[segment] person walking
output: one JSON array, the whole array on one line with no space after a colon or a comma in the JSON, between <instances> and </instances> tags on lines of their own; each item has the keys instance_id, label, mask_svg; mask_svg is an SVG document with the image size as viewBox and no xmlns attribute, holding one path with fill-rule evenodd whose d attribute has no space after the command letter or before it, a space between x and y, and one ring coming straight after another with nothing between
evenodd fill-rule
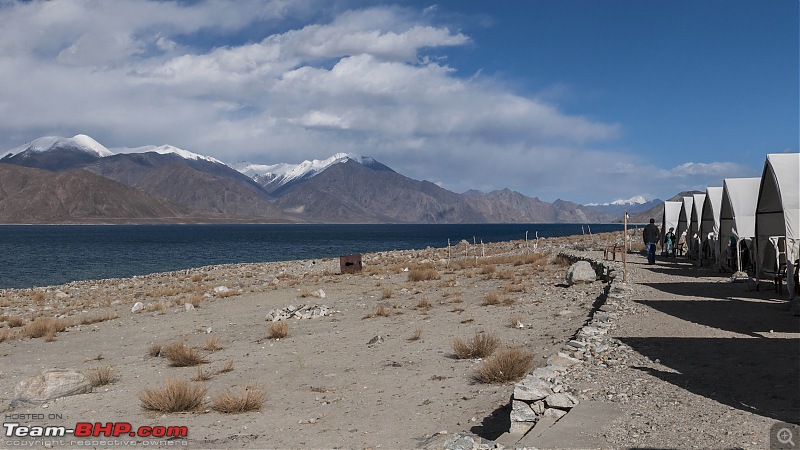
<instances>
[{"instance_id":1,"label":"person walking","mask_svg":"<svg viewBox=\"0 0 800 450\"><path fill-rule=\"evenodd\" d=\"M674 233L674 227L670 227L668 232L665 234L664 241L666 252L666 256L670 256L675 257L676 237Z\"/></svg>"},{"instance_id":2,"label":"person walking","mask_svg":"<svg viewBox=\"0 0 800 450\"><path fill-rule=\"evenodd\" d=\"M647 252L648 264L655 264L656 245L659 241L660 233L658 228L655 224L655 220L651 217L649 224L644 228L643 233L643 240L645 244Z\"/></svg>"}]
</instances>

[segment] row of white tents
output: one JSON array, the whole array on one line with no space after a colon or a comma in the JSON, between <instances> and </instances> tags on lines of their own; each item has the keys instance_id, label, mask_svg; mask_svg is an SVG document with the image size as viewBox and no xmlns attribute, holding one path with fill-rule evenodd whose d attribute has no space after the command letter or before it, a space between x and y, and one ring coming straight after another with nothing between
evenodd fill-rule
<instances>
[{"instance_id":1,"label":"row of white tents","mask_svg":"<svg viewBox=\"0 0 800 450\"><path fill-rule=\"evenodd\" d=\"M782 264L786 264L789 295L794 295L792 272L800 254L800 153L767 154L761 178L725 178L722 187L707 187L706 192L685 197L680 201L668 201L664 203L664 213L662 223L662 243L664 233L671 227L675 229L675 234L688 245L688 256L700 259L704 257L712 258L721 267L739 271L743 269L743 253L751 263L750 267L758 279L766 273L777 273Z\"/></svg>"}]
</instances>

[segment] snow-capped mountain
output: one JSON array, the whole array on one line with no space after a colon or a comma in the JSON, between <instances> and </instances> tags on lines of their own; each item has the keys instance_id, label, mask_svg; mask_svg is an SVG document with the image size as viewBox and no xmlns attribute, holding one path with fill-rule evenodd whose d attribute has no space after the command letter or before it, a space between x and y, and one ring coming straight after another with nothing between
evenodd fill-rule
<instances>
[{"instance_id":1,"label":"snow-capped mountain","mask_svg":"<svg viewBox=\"0 0 800 450\"><path fill-rule=\"evenodd\" d=\"M66 170L88 164L96 160L114 155L111 151L90 137L80 134L70 138L51 136L43 137L33 140L21 146L8 151L0 157L0 162L55 171Z\"/></svg>"},{"instance_id":2,"label":"snow-capped mountain","mask_svg":"<svg viewBox=\"0 0 800 450\"><path fill-rule=\"evenodd\" d=\"M113 152L87 135L79 134L71 138L67 138L55 136L48 136L35 139L21 146L8 151L0 156L0 158L4 158L25 153L31 154L36 153L43 153L57 149L67 148L79 151L82 151L97 157L104 157L113 155Z\"/></svg>"},{"instance_id":3,"label":"snow-capped mountain","mask_svg":"<svg viewBox=\"0 0 800 450\"><path fill-rule=\"evenodd\" d=\"M311 178L321 173L335 164L339 164L349 161L353 161L373 169L393 171L386 166L369 157L348 153L338 153L324 160L306 160L298 164L280 163L271 165L255 164L244 162L240 162L232 165L233 168L250 177L271 193L275 193L297 183Z\"/></svg>"},{"instance_id":4,"label":"snow-capped mountain","mask_svg":"<svg viewBox=\"0 0 800 450\"><path fill-rule=\"evenodd\" d=\"M584 206L606 206L615 205L619 206L632 205L641 205L649 202L642 196L638 195L626 200L624 199L619 199L611 202L603 203L590 203Z\"/></svg>"},{"instance_id":5,"label":"snow-capped mountain","mask_svg":"<svg viewBox=\"0 0 800 450\"><path fill-rule=\"evenodd\" d=\"M584 206L595 208L593 209L617 216L622 216L626 210L630 214L635 214L647 210L663 203L661 199L656 199L648 201L643 196L639 195L628 199L621 199L606 203L591 203Z\"/></svg>"},{"instance_id":6,"label":"snow-capped mountain","mask_svg":"<svg viewBox=\"0 0 800 450\"><path fill-rule=\"evenodd\" d=\"M160 146L150 145L141 147L129 148L125 147L121 148L114 148L114 151L119 154L144 153L149 152L153 152L164 155L169 154L174 154L188 160L201 161L206 161L219 164L225 164L221 161L212 157L198 154L169 145L162 145Z\"/></svg>"}]
</instances>

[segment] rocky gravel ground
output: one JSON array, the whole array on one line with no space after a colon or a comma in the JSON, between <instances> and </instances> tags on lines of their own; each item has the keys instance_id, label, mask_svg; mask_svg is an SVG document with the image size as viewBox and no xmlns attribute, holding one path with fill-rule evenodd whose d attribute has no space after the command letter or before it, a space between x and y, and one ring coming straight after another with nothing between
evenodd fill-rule
<instances>
[{"instance_id":1,"label":"rocky gravel ground","mask_svg":"<svg viewBox=\"0 0 800 450\"><path fill-rule=\"evenodd\" d=\"M800 318L789 315L786 300L763 281L760 290L683 259L660 259L651 267L641 255L629 252L626 281L596 310L604 289L603 283L569 286L564 279L569 264L556 256L561 252L602 261L602 249L620 240L619 233L540 240L535 247L522 241L487 244L485 250L462 242L452 248L364 254L364 271L357 275L338 275L338 259L216 266L123 279L88 281L24 290L0 290L0 406L4 414L60 414L69 422L118 420L136 424L189 426L191 434L184 443L193 448L501 448L494 440L508 430L512 384L481 384L473 376L482 361L454 359L452 341L481 331L495 333L504 344L533 350L537 366L543 366L549 356L559 352L579 361L559 376L559 385L580 402L609 402L621 407L623 414L610 423L583 430L601 443L596 448L770 448L771 426L783 422L800 423ZM156 414L141 409L140 391L175 377L196 378L197 368L172 367L148 352L151 346L183 341L206 355L208 400L218 392L256 383L268 393L261 411L225 415L206 406L192 413ZM119 379L92 392L54 400L38 406L11 407L20 383L44 370L61 367L82 371L105 365L118 367ZM36 320L63 319L66 327L50 336L27 337L24 330ZM286 316L290 333L283 339L269 339L269 323ZM587 340L578 333L591 317L603 321L603 331ZM416 268L435 269L439 278L413 282L408 274ZM567 436L554 448L578 448ZM531 253L543 255L537 262L517 259ZM233 371L220 369L233 360ZM616 261L618 282L623 266Z\"/></svg>"},{"instance_id":2,"label":"rocky gravel ground","mask_svg":"<svg viewBox=\"0 0 800 450\"><path fill-rule=\"evenodd\" d=\"M513 383L481 383L475 373L485 360L456 358L453 343L480 334L496 336L502 347L520 348L533 353L535 366L540 366L582 325L603 287L602 282L570 287L563 282L568 263L557 257L558 251L576 239L540 239L538 247L519 241L474 246L464 242L446 248L364 254L364 270L358 274L339 274L338 259L216 266L122 279L87 281L31 289L0 291L0 410L25 426L69 425L78 422L125 422L137 426L187 426L189 439L172 442L196 448L416 448L429 438L464 431L494 435L502 433ZM143 393L175 379L190 381L206 391L202 404L190 412L157 413L144 408ZM43 400L36 389L54 378L69 379L106 367L115 367L117 375L110 384L95 386L91 392ZM232 414L214 409L214 401L227 392L242 392L252 386L267 396L259 410ZM203 362L186 368L169 363L164 349L177 343L199 353ZM0 441L0 447L42 446L42 440ZM286 316L287 336L273 336L271 326ZM600 245L601 236L585 237L584 245ZM34 381L40 373L54 369L66 370L48 373L43 382ZM54 330L34 333L43 324L55 324ZM142 446L145 438L127 437Z\"/></svg>"}]
</instances>

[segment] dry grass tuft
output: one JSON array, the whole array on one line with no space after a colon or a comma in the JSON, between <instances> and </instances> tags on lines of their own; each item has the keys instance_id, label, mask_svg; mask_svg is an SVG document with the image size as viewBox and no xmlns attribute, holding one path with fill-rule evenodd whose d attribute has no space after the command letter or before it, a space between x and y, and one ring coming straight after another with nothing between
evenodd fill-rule
<instances>
[{"instance_id":1,"label":"dry grass tuft","mask_svg":"<svg viewBox=\"0 0 800 450\"><path fill-rule=\"evenodd\" d=\"M312 291L310 288L303 286L305 287L300 288L298 294L299 298L306 298L312 296Z\"/></svg>"},{"instance_id":2,"label":"dry grass tuft","mask_svg":"<svg viewBox=\"0 0 800 450\"><path fill-rule=\"evenodd\" d=\"M266 399L266 393L259 387L253 385L249 385L237 393L228 390L224 391L216 396L212 399L212 408L218 412L227 413L239 413L259 411Z\"/></svg>"},{"instance_id":3,"label":"dry grass tuft","mask_svg":"<svg viewBox=\"0 0 800 450\"><path fill-rule=\"evenodd\" d=\"M508 293L517 293L526 292L526 289L524 285L515 281L512 281L511 283L505 286L504 291Z\"/></svg>"},{"instance_id":4,"label":"dry grass tuft","mask_svg":"<svg viewBox=\"0 0 800 450\"><path fill-rule=\"evenodd\" d=\"M207 381L211 379L213 377L214 373L213 372L204 370L203 367L198 366L196 369L195 375L192 379L192 381Z\"/></svg>"},{"instance_id":5,"label":"dry grass tuft","mask_svg":"<svg viewBox=\"0 0 800 450\"><path fill-rule=\"evenodd\" d=\"M487 265L482 266L479 272L480 274L484 275L486 279L491 279L493 274L496 272L496 266L491 264L487 264Z\"/></svg>"},{"instance_id":6,"label":"dry grass tuft","mask_svg":"<svg viewBox=\"0 0 800 450\"><path fill-rule=\"evenodd\" d=\"M389 299L393 298L394 294L394 292L391 288L385 287L382 290L382 299Z\"/></svg>"},{"instance_id":7,"label":"dry grass tuft","mask_svg":"<svg viewBox=\"0 0 800 450\"><path fill-rule=\"evenodd\" d=\"M207 338L204 346L204 350L212 352L221 350L222 348L219 344L219 338L216 336L211 336Z\"/></svg>"},{"instance_id":8,"label":"dry grass tuft","mask_svg":"<svg viewBox=\"0 0 800 450\"><path fill-rule=\"evenodd\" d=\"M491 306L498 305L505 302L507 298L499 292L493 290L483 297L481 305L486 306Z\"/></svg>"},{"instance_id":9,"label":"dry grass tuft","mask_svg":"<svg viewBox=\"0 0 800 450\"><path fill-rule=\"evenodd\" d=\"M173 367L188 367L195 366L209 362L200 354L198 349L190 347L183 342L175 342L168 345L161 350L161 355L168 359Z\"/></svg>"},{"instance_id":10,"label":"dry grass tuft","mask_svg":"<svg viewBox=\"0 0 800 450\"><path fill-rule=\"evenodd\" d=\"M162 349L162 345L161 344L153 343L148 348L148 355L152 357L158 357L160 354Z\"/></svg>"},{"instance_id":11,"label":"dry grass tuft","mask_svg":"<svg viewBox=\"0 0 800 450\"><path fill-rule=\"evenodd\" d=\"M425 268L415 267L408 272L408 281L413 282L439 280L441 277L438 271L434 268Z\"/></svg>"},{"instance_id":12,"label":"dry grass tuft","mask_svg":"<svg viewBox=\"0 0 800 450\"><path fill-rule=\"evenodd\" d=\"M430 309L434 306L433 305L430 300L426 297L423 297L423 298L419 300L416 306L417 308L426 310Z\"/></svg>"},{"instance_id":13,"label":"dry grass tuft","mask_svg":"<svg viewBox=\"0 0 800 450\"><path fill-rule=\"evenodd\" d=\"M476 331L473 337L467 341L463 341L460 339L455 339L453 343L453 349L456 356L460 359L484 358L492 354L500 344L499 338L493 334L480 331Z\"/></svg>"},{"instance_id":14,"label":"dry grass tuft","mask_svg":"<svg viewBox=\"0 0 800 450\"><path fill-rule=\"evenodd\" d=\"M23 337L36 338L43 337L49 341L55 340L56 333L63 331L70 325L69 321L63 319L51 318L38 318L23 327L21 333Z\"/></svg>"},{"instance_id":15,"label":"dry grass tuft","mask_svg":"<svg viewBox=\"0 0 800 450\"><path fill-rule=\"evenodd\" d=\"M513 257L508 262L515 266L518 266L530 264L542 264L546 261L550 254L544 253L531 253L531 254Z\"/></svg>"},{"instance_id":16,"label":"dry grass tuft","mask_svg":"<svg viewBox=\"0 0 800 450\"><path fill-rule=\"evenodd\" d=\"M172 412L195 411L202 407L206 395L207 389L201 385L190 383L185 379L168 379L163 388L146 389L138 395L144 409L149 410L163 412Z\"/></svg>"},{"instance_id":17,"label":"dry grass tuft","mask_svg":"<svg viewBox=\"0 0 800 450\"><path fill-rule=\"evenodd\" d=\"M497 272L496 276L500 279L508 280L512 280L515 278L515 274L514 270L507 270L503 271Z\"/></svg>"},{"instance_id":18,"label":"dry grass tuft","mask_svg":"<svg viewBox=\"0 0 800 450\"><path fill-rule=\"evenodd\" d=\"M144 311L149 312L163 312L165 308L165 307L164 303L158 302L154 303L149 303L145 306Z\"/></svg>"},{"instance_id":19,"label":"dry grass tuft","mask_svg":"<svg viewBox=\"0 0 800 450\"><path fill-rule=\"evenodd\" d=\"M185 300L185 303L189 303L191 304L196 308L197 308L203 299L203 295L201 294L195 294Z\"/></svg>"},{"instance_id":20,"label":"dry grass tuft","mask_svg":"<svg viewBox=\"0 0 800 450\"><path fill-rule=\"evenodd\" d=\"M390 309L384 305L379 305L374 314L376 316L384 317L388 317L392 315L392 313L391 309Z\"/></svg>"},{"instance_id":21,"label":"dry grass tuft","mask_svg":"<svg viewBox=\"0 0 800 450\"><path fill-rule=\"evenodd\" d=\"M24 319L21 317L17 316L7 317L6 322L10 328L20 327L24 325L25 323Z\"/></svg>"},{"instance_id":22,"label":"dry grass tuft","mask_svg":"<svg viewBox=\"0 0 800 450\"><path fill-rule=\"evenodd\" d=\"M239 294L238 290L230 289L229 290L216 293L217 296L221 298L225 298L234 296L239 295Z\"/></svg>"},{"instance_id":23,"label":"dry grass tuft","mask_svg":"<svg viewBox=\"0 0 800 450\"><path fill-rule=\"evenodd\" d=\"M519 348L506 348L497 352L484 362L476 369L475 378L479 381L485 383L499 383L514 382L524 378L533 369L534 363L534 356L532 352Z\"/></svg>"},{"instance_id":24,"label":"dry grass tuft","mask_svg":"<svg viewBox=\"0 0 800 450\"><path fill-rule=\"evenodd\" d=\"M422 335L422 329L419 327L417 327L409 338L407 338L407 341L411 342L416 341L420 339Z\"/></svg>"},{"instance_id":25,"label":"dry grass tuft","mask_svg":"<svg viewBox=\"0 0 800 450\"><path fill-rule=\"evenodd\" d=\"M87 325L99 322L115 319L119 317L118 313L113 311L112 311L94 316L86 316L80 318L79 323L83 325Z\"/></svg>"},{"instance_id":26,"label":"dry grass tuft","mask_svg":"<svg viewBox=\"0 0 800 450\"><path fill-rule=\"evenodd\" d=\"M57 332L53 329L49 329L42 337L44 341L48 342L52 342L56 340L57 340Z\"/></svg>"},{"instance_id":27,"label":"dry grass tuft","mask_svg":"<svg viewBox=\"0 0 800 450\"><path fill-rule=\"evenodd\" d=\"M520 315L516 314L509 317L508 327L512 328L517 328L521 329L524 328L523 319L524 318Z\"/></svg>"},{"instance_id":28,"label":"dry grass tuft","mask_svg":"<svg viewBox=\"0 0 800 450\"><path fill-rule=\"evenodd\" d=\"M285 338L288 334L288 322L284 320L279 320L281 321L271 323L268 327L268 337L271 339L276 339Z\"/></svg>"},{"instance_id":29,"label":"dry grass tuft","mask_svg":"<svg viewBox=\"0 0 800 450\"><path fill-rule=\"evenodd\" d=\"M195 274L191 276L191 281L196 282L198 282L202 280L203 278L204 277L200 274Z\"/></svg>"},{"instance_id":30,"label":"dry grass tuft","mask_svg":"<svg viewBox=\"0 0 800 450\"><path fill-rule=\"evenodd\" d=\"M111 384L118 380L118 370L116 366L102 366L86 370L85 375L89 380L93 387L96 387Z\"/></svg>"},{"instance_id":31,"label":"dry grass tuft","mask_svg":"<svg viewBox=\"0 0 800 450\"><path fill-rule=\"evenodd\" d=\"M235 361L232 359L227 361L226 362L222 368L217 371L217 373L226 373L230 372L234 370Z\"/></svg>"}]
</instances>

